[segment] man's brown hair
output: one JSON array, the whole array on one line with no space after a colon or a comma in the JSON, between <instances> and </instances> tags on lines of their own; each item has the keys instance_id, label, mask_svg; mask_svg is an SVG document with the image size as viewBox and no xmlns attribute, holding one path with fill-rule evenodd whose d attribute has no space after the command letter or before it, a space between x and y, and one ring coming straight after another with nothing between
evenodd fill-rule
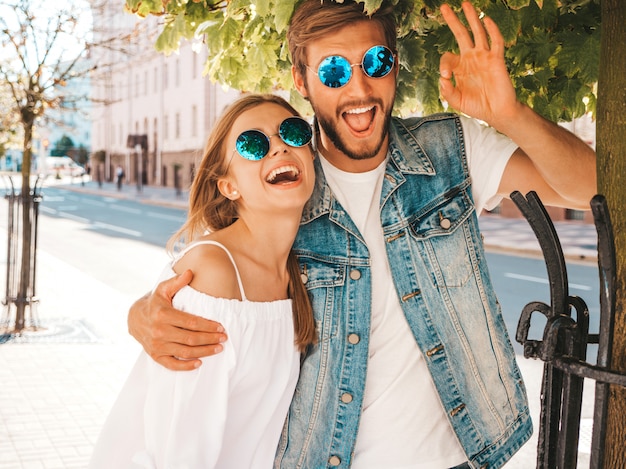
<instances>
[{"instance_id":1,"label":"man's brown hair","mask_svg":"<svg viewBox=\"0 0 626 469\"><path fill-rule=\"evenodd\" d=\"M287 33L287 39L292 62L297 71L306 78L306 48L308 44L346 26L363 21L373 21L380 24L385 36L388 47L395 53L396 47L397 29L392 7L383 5L373 15L369 16L363 10L364 5L351 0L347 0L343 3L337 3L331 0L305 0L298 4L292 17ZM346 37L346 42L350 41L350 37Z\"/></svg>"}]
</instances>

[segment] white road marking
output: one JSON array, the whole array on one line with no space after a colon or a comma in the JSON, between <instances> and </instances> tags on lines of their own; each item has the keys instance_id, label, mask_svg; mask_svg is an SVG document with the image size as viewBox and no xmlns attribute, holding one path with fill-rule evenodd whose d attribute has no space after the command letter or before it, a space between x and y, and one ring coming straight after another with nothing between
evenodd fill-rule
<instances>
[{"instance_id":1,"label":"white road marking","mask_svg":"<svg viewBox=\"0 0 626 469\"><path fill-rule=\"evenodd\" d=\"M87 205L90 205L100 207L105 207L108 205L103 202L99 200L83 199L82 198L82 202Z\"/></svg>"},{"instance_id":2,"label":"white road marking","mask_svg":"<svg viewBox=\"0 0 626 469\"><path fill-rule=\"evenodd\" d=\"M549 284L548 279L530 276L512 273L505 273L504 276L509 278L531 282L545 284ZM584 285L569 283L569 288L574 289L586 291L591 291L592 289L591 287Z\"/></svg>"},{"instance_id":3,"label":"white road marking","mask_svg":"<svg viewBox=\"0 0 626 469\"><path fill-rule=\"evenodd\" d=\"M131 208L123 206L117 205L111 205L110 207L111 209L120 211L133 214L141 214L141 210L139 209Z\"/></svg>"},{"instance_id":4,"label":"white road marking","mask_svg":"<svg viewBox=\"0 0 626 469\"><path fill-rule=\"evenodd\" d=\"M148 212L147 214L149 217L161 219L171 221L177 221L182 222L186 219L182 216L175 216L169 215L153 212Z\"/></svg>"},{"instance_id":5,"label":"white road marking","mask_svg":"<svg viewBox=\"0 0 626 469\"><path fill-rule=\"evenodd\" d=\"M68 213L59 211L45 207L41 207L40 210L47 213L60 216L64 218L73 220L82 223L86 224L90 224L94 227L98 229L104 229L128 235L139 238L142 237L142 233L138 231L128 229L114 225L104 223L100 222L91 222L91 220Z\"/></svg>"},{"instance_id":6,"label":"white road marking","mask_svg":"<svg viewBox=\"0 0 626 469\"><path fill-rule=\"evenodd\" d=\"M58 215L64 218L70 219L81 223L89 224L91 222L88 219L81 217L68 213L58 211Z\"/></svg>"},{"instance_id":7,"label":"white road marking","mask_svg":"<svg viewBox=\"0 0 626 469\"><path fill-rule=\"evenodd\" d=\"M117 226L104 223L100 222L94 222L93 224L96 228L100 228L125 234L136 237L141 237L142 233L138 231L124 228Z\"/></svg>"},{"instance_id":8,"label":"white road marking","mask_svg":"<svg viewBox=\"0 0 626 469\"><path fill-rule=\"evenodd\" d=\"M39 211L42 212L47 213L55 215L57 214L57 210L41 205L40 204Z\"/></svg>"}]
</instances>

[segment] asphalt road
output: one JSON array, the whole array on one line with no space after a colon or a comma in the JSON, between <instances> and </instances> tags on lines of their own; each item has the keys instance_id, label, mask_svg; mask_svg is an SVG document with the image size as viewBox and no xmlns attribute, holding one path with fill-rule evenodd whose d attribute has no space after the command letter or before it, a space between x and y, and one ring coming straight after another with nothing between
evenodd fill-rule
<instances>
[{"instance_id":1,"label":"asphalt road","mask_svg":"<svg viewBox=\"0 0 626 469\"><path fill-rule=\"evenodd\" d=\"M181 209L144 204L130 200L78 193L57 188L45 188L43 201L40 206L40 219L39 242L45 250L87 273L124 292L140 296L151 287L168 258L164 248L166 242L185 220L185 211ZM488 253L487 259L506 323L513 339L522 308L531 301L541 301L550 304L548 278L543 259L498 253ZM598 270L596 264L568 262L568 275L570 295L577 295L585 300L591 314L590 331L596 332L599 313L599 295ZM545 322L540 315L532 315L530 337L540 338ZM522 353L521 346L513 341L517 352Z\"/></svg>"}]
</instances>

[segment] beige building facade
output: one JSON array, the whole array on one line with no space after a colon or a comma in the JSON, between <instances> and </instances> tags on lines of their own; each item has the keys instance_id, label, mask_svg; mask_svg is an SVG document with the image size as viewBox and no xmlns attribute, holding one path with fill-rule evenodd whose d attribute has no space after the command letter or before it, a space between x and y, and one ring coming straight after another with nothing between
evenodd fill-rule
<instances>
[{"instance_id":1,"label":"beige building facade","mask_svg":"<svg viewBox=\"0 0 626 469\"><path fill-rule=\"evenodd\" d=\"M182 42L179 52L167 56L155 50L154 45L164 18L152 17L142 19L123 11L117 2L105 2L94 14L94 42L100 45L90 53L97 66L92 75L92 178L107 181L113 181L118 164L124 169L126 184L153 185L188 188L202 153L209 130L226 105L238 96L240 92L223 88L202 76L206 57L206 47L200 42Z\"/></svg>"}]
</instances>

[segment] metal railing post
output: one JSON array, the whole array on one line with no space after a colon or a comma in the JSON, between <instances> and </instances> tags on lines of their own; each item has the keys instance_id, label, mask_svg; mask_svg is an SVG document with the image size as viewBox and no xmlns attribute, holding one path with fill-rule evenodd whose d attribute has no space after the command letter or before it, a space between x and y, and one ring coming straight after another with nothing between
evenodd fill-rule
<instances>
[{"instance_id":1,"label":"metal railing post","mask_svg":"<svg viewBox=\"0 0 626 469\"><path fill-rule=\"evenodd\" d=\"M540 302L532 302L523 307L516 333L516 340L524 346L524 357L541 359L544 363L537 462L537 469L574 469L577 464L577 458L584 379L589 378L596 381L590 469L601 468L606 430L606 416L609 383L626 387L626 375L608 369L611 353L615 312L615 253L611 223L606 202L603 196L597 195L590 201L598 236L598 259L601 291L600 298L600 325L598 334L589 334L589 310L581 298L569 296L565 261L556 230L536 193L530 192L525 197L515 191L511 197L531 226L539 242L546 263L550 287L550 305ZM547 320L541 340L529 340L528 335L533 312L543 314ZM587 344L599 344L596 366L586 362ZM572 311L577 312L573 318Z\"/></svg>"}]
</instances>

